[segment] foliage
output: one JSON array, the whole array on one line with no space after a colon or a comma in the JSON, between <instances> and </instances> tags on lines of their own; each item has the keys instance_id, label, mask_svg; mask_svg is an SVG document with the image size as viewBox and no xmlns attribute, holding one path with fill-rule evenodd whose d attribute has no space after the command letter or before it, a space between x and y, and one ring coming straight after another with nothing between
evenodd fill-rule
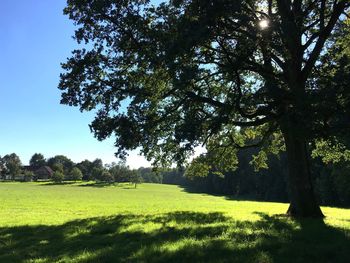
<instances>
[{"instance_id":1,"label":"foliage","mask_svg":"<svg viewBox=\"0 0 350 263\"><path fill-rule=\"evenodd\" d=\"M246 140L237 141L231 135L236 126L266 128L257 141L269 143L272 134L291 126L290 122L298 122L293 129L303 128L307 140L312 140L326 131L324 104L325 94L332 90L313 82L322 76L313 67L322 60L326 44L331 44L330 38L336 37L333 29L345 24L344 19L338 19L349 6L348 1L328 1L324 3L304 1L213 1L209 2L191 1L170 1L155 7L147 1L125 1L117 5L110 2L69 0L65 12L78 26L75 36L77 41L89 43L89 49L74 50L72 57L63 66L64 72L61 76L62 103L77 106L82 110L100 109L91 127L98 139L104 139L115 133L119 157L124 157L125 151L141 146L144 154L157 163L169 164L174 160L182 163L200 143L207 144L217 136L225 137L231 146L247 146ZM343 114L345 108L339 100L333 100L331 106L339 109L331 113L334 119ZM265 28L259 28L259 23L265 19L269 26ZM128 106L126 111L120 111L121 104Z\"/></svg>"},{"instance_id":2,"label":"foliage","mask_svg":"<svg viewBox=\"0 0 350 263\"><path fill-rule=\"evenodd\" d=\"M138 184L142 183L142 178L137 171L133 170L132 172L131 170L129 181L130 179L130 183L133 183L135 186L136 189L137 185Z\"/></svg>"},{"instance_id":3,"label":"foliage","mask_svg":"<svg viewBox=\"0 0 350 263\"><path fill-rule=\"evenodd\" d=\"M52 170L56 172L64 173L64 167L62 163L53 163L51 166Z\"/></svg>"},{"instance_id":4,"label":"foliage","mask_svg":"<svg viewBox=\"0 0 350 263\"><path fill-rule=\"evenodd\" d=\"M103 168L103 163L101 159L96 159L93 161L85 160L77 164L76 163L76 167L80 169L83 174L83 180L90 180L94 179L94 176L92 172L94 168L101 169Z\"/></svg>"},{"instance_id":5,"label":"foliage","mask_svg":"<svg viewBox=\"0 0 350 263\"><path fill-rule=\"evenodd\" d=\"M6 169L4 161L2 157L0 155L0 177L3 177L5 174Z\"/></svg>"},{"instance_id":6,"label":"foliage","mask_svg":"<svg viewBox=\"0 0 350 263\"><path fill-rule=\"evenodd\" d=\"M137 171L139 175L142 179L144 182L149 183L162 183L163 179L163 175L160 173L155 171L150 167L139 167Z\"/></svg>"},{"instance_id":7,"label":"foliage","mask_svg":"<svg viewBox=\"0 0 350 263\"><path fill-rule=\"evenodd\" d=\"M320 157L324 163L338 163L342 161L350 161L350 150L343 144L334 139L332 140L320 140L316 142L315 148L312 153L312 157L317 158L315 157Z\"/></svg>"},{"instance_id":8,"label":"foliage","mask_svg":"<svg viewBox=\"0 0 350 263\"><path fill-rule=\"evenodd\" d=\"M74 181L78 181L82 180L83 176L83 175L80 169L76 167L74 167L71 171L69 175L69 179Z\"/></svg>"},{"instance_id":9,"label":"foliage","mask_svg":"<svg viewBox=\"0 0 350 263\"><path fill-rule=\"evenodd\" d=\"M46 165L46 161L44 157L41 153L34 153L29 162L30 166L37 168L39 168Z\"/></svg>"},{"instance_id":10,"label":"foliage","mask_svg":"<svg viewBox=\"0 0 350 263\"><path fill-rule=\"evenodd\" d=\"M92 167L92 162L88 160L84 160L81 162L76 164L75 167L76 167L81 171L83 175L82 179L85 180L87 180L92 179L91 172L93 168Z\"/></svg>"},{"instance_id":11,"label":"foliage","mask_svg":"<svg viewBox=\"0 0 350 263\"><path fill-rule=\"evenodd\" d=\"M186 169L185 176L188 178L192 178L204 176L207 176L211 168L207 162L202 160L204 157L202 156L197 158L192 161L190 166Z\"/></svg>"},{"instance_id":12,"label":"foliage","mask_svg":"<svg viewBox=\"0 0 350 263\"><path fill-rule=\"evenodd\" d=\"M29 171L25 171L24 174L24 180L25 182L29 182L32 181L35 176L35 174L33 172Z\"/></svg>"},{"instance_id":13,"label":"foliage","mask_svg":"<svg viewBox=\"0 0 350 263\"><path fill-rule=\"evenodd\" d=\"M64 173L64 174L68 174L71 169L73 168L74 164L74 162L72 161L67 157L63 155L57 155L53 157L48 159L47 163L54 171L56 166L57 169L57 165L61 166L63 167L63 171L60 171Z\"/></svg>"},{"instance_id":14,"label":"foliage","mask_svg":"<svg viewBox=\"0 0 350 263\"><path fill-rule=\"evenodd\" d=\"M53 182L60 183L64 180L64 175L63 173L59 171L55 171L52 176L52 178L51 178Z\"/></svg>"},{"instance_id":15,"label":"foliage","mask_svg":"<svg viewBox=\"0 0 350 263\"><path fill-rule=\"evenodd\" d=\"M103 171L98 179L99 180L103 182L114 182L114 178L110 172L106 170L103 170Z\"/></svg>"},{"instance_id":16,"label":"foliage","mask_svg":"<svg viewBox=\"0 0 350 263\"><path fill-rule=\"evenodd\" d=\"M19 175L21 171L21 168L22 164L20 158L14 153L10 154L8 154L3 157L2 156L3 170L4 168L3 173L11 175L13 180L15 177L15 176Z\"/></svg>"},{"instance_id":17,"label":"foliage","mask_svg":"<svg viewBox=\"0 0 350 263\"><path fill-rule=\"evenodd\" d=\"M130 182L131 179L133 175L133 171L131 171L129 167L123 162L121 162L117 164L113 164L109 167L109 171L111 175L114 179L112 179L116 182Z\"/></svg>"},{"instance_id":18,"label":"foliage","mask_svg":"<svg viewBox=\"0 0 350 263\"><path fill-rule=\"evenodd\" d=\"M102 174L105 170L102 168L94 167L91 172L91 179L96 180L100 180L100 179L102 176Z\"/></svg>"},{"instance_id":19,"label":"foliage","mask_svg":"<svg viewBox=\"0 0 350 263\"><path fill-rule=\"evenodd\" d=\"M257 202L235 201L220 197L189 193L176 186L143 184L134 189L128 184L124 184L101 187L100 185L81 183L69 185L60 185L29 183L0 183L0 198L2 202L0 213L0 262L144 262L189 262L193 261L210 262L349 262L349 253L350 209L323 208L326 216L325 222L313 219L303 220L294 220L278 215L286 209L286 204L266 202ZM10 216L13 210L16 206L16 216Z\"/></svg>"},{"instance_id":20,"label":"foliage","mask_svg":"<svg viewBox=\"0 0 350 263\"><path fill-rule=\"evenodd\" d=\"M184 168L170 168L172 169L167 168L169 169L165 169L158 171L158 172L162 178L162 183L166 184L185 185L186 185L186 179L184 176Z\"/></svg>"}]
</instances>

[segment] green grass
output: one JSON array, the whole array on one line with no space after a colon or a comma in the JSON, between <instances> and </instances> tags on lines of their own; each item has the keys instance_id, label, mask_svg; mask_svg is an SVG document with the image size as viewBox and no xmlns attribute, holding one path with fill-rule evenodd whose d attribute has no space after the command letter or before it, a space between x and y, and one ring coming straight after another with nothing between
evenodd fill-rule
<instances>
[{"instance_id":1,"label":"green grass","mask_svg":"<svg viewBox=\"0 0 350 263\"><path fill-rule=\"evenodd\" d=\"M228 262L350 262L350 209L322 208L326 216L325 220L310 220L295 221L280 215L286 211L288 204L229 200L229 198L192 193L188 193L179 187L167 185L143 184L134 189L132 185L125 184L108 186L90 183L58 185L43 183L0 183L0 262Z\"/></svg>"}]
</instances>

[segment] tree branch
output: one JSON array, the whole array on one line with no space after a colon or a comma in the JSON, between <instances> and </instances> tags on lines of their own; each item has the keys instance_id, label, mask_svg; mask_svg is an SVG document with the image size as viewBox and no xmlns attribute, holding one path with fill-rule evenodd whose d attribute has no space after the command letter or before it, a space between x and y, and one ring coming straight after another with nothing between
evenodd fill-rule
<instances>
[{"instance_id":1,"label":"tree branch","mask_svg":"<svg viewBox=\"0 0 350 263\"><path fill-rule=\"evenodd\" d=\"M318 39L313 50L312 51L308 60L302 71L302 77L304 81L306 80L315 64L323 48L326 41L334 28L334 27L340 16L343 12L346 6L346 5L345 1L341 1L335 6L332 14L328 23L325 27L324 30L321 31Z\"/></svg>"}]
</instances>

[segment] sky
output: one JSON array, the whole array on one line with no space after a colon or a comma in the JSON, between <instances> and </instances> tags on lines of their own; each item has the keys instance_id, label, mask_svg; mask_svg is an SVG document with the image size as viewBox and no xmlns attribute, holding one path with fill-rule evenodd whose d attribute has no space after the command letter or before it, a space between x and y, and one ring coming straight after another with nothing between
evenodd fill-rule
<instances>
[{"instance_id":1,"label":"sky","mask_svg":"<svg viewBox=\"0 0 350 263\"><path fill-rule=\"evenodd\" d=\"M66 4L65 0L1 0L0 19L0 157L14 152L20 157L23 164L28 164L30 157L35 153L41 153L47 158L62 154L76 162L86 159L93 160L100 157L105 163L118 162L114 155L113 138L99 143L90 131L88 126L94 117L92 113L82 113L76 108L60 104L60 93L58 89L59 75L62 71L60 64L66 60L77 45L72 38L75 28L72 22L64 15L62 11ZM132 151L126 163L133 168L150 165L145 159Z\"/></svg>"}]
</instances>

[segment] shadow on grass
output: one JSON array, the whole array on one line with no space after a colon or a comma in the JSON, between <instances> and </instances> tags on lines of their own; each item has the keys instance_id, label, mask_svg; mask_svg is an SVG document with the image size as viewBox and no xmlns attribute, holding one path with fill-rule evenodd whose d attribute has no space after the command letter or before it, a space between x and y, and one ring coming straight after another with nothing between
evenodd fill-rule
<instances>
[{"instance_id":1,"label":"shadow on grass","mask_svg":"<svg viewBox=\"0 0 350 263\"><path fill-rule=\"evenodd\" d=\"M121 189L135 189L135 185L133 184L127 183L107 182L93 182L91 183L79 184L76 186L81 187L89 187L100 188L111 187L111 186L120 188Z\"/></svg>"},{"instance_id":2,"label":"shadow on grass","mask_svg":"<svg viewBox=\"0 0 350 263\"><path fill-rule=\"evenodd\" d=\"M113 186L118 186L118 183L112 182L89 182L91 183L80 184L76 186L83 187L92 187L101 188Z\"/></svg>"},{"instance_id":3,"label":"shadow on grass","mask_svg":"<svg viewBox=\"0 0 350 263\"><path fill-rule=\"evenodd\" d=\"M74 181L68 181L58 182L54 182L50 181L48 182L44 182L46 183L37 184L40 186L50 186L65 185L72 185L78 183Z\"/></svg>"},{"instance_id":4,"label":"shadow on grass","mask_svg":"<svg viewBox=\"0 0 350 263\"><path fill-rule=\"evenodd\" d=\"M205 190L192 186L188 186L184 185L186 186L179 186L181 187L183 192L189 193L193 193L198 194L214 196L223 197L227 200L242 201L247 201L262 202L266 202L268 201L262 200L258 200L252 196L246 195L242 196L226 194L221 194L213 192L207 191L203 191Z\"/></svg>"},{"instance_id":5,"label":"shadow on grass","mask_svg":"<svg viewBox=\"0 0 350 263\"><path fill-rule=\"evenodd\" d=\"M265 214L259 214L261 219L255 222L245 221L235 221L220 213L174 212L157 215L139 215L129 214L72 221L58 226L31 226L9 227L0 228L0 262L22 262L35 259L45 262L161 262L350 262L350 255L348 250L350 246L350 240L349 233L326 225L321 221L313 220L297 221L291 221L287 218L269 216Z\"/></svg>"}]
</instances>

